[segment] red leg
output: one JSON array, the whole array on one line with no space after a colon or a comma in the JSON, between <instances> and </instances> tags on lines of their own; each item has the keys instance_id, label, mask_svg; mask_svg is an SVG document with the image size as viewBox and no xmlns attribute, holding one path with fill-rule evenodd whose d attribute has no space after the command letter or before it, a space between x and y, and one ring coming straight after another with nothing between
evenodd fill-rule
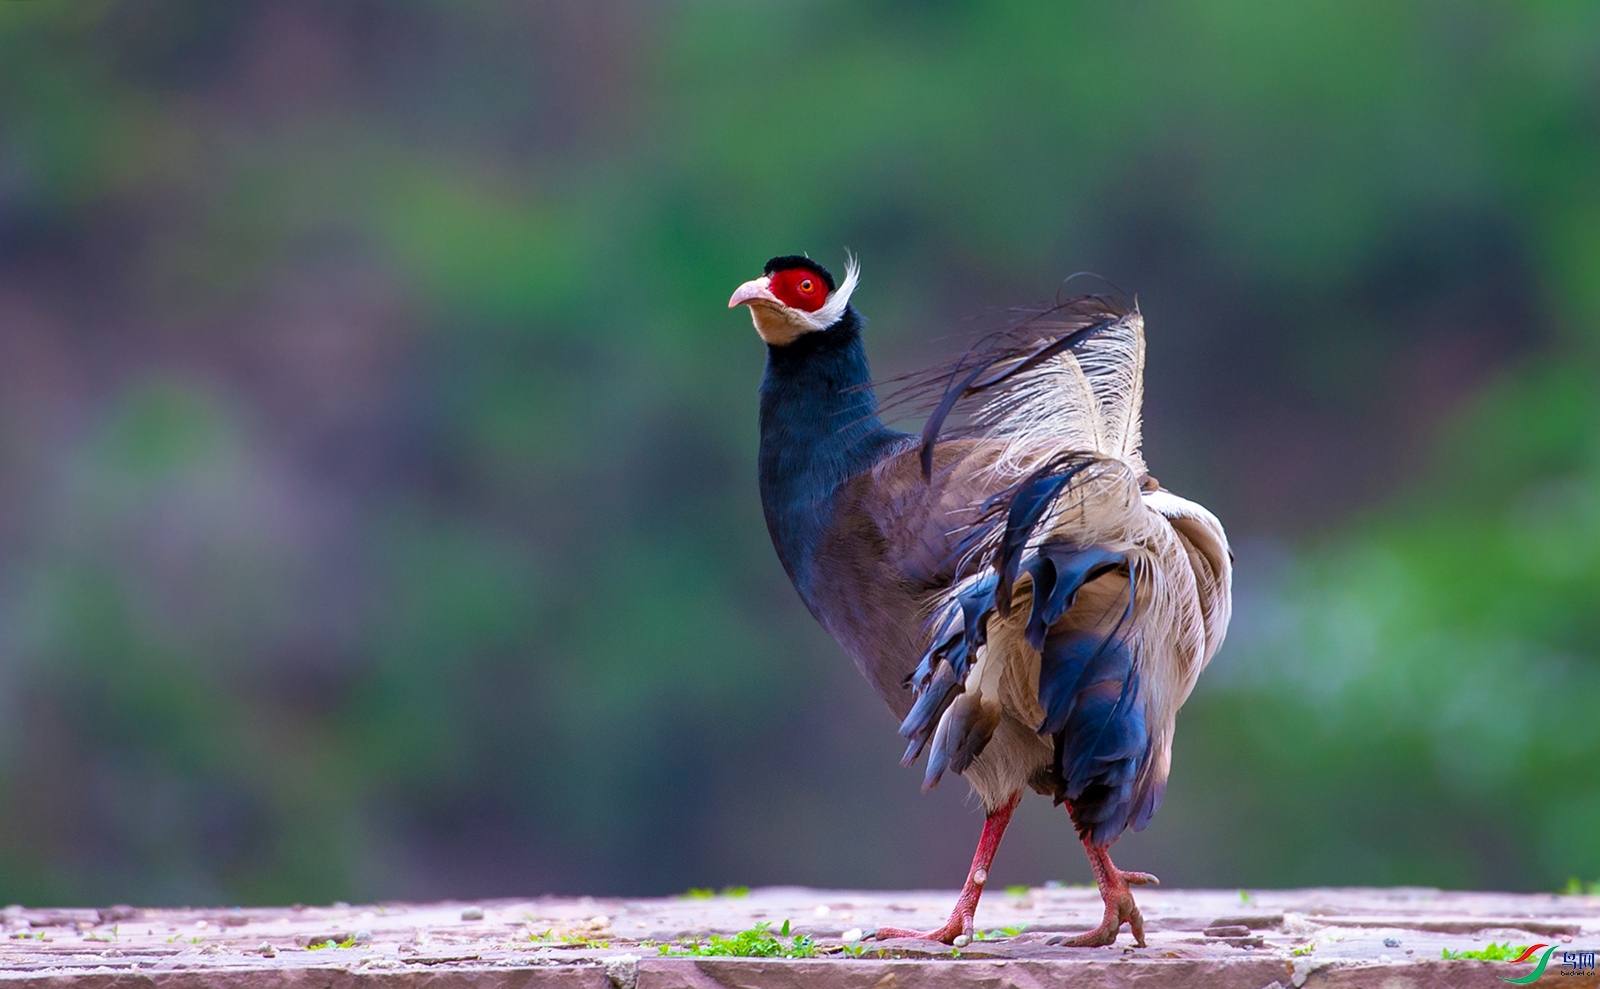
<instances>
[{"instance_id":1,"label":"red leg","mask_svg":"<svg viewBox=\"0 0 1600 989\"><path fill-rule=\"evenodd\" d=\"M959 936L972 937L974 932L974 915L999 844L1021 795L1019 791L988 815L969 873L950 917L942 927L925 932L889 927L880 928L868 936L881 940L892 938L915 938L932 940L950 944Z\"/></svg>"},{"instance_id":2,"label":"red leg","mask_svg":"<svg viewBox=\"0 0 1600 989\"><path fill-rule=\"evenodd\" d=\"M1049 943L1062 943L1070 946L1093 947L1114 944L1123 922L1129 923L1137 947L1145 947L1142 916L1131 895L1130 885L1159 885L1159 880L1154 875L1138 872L1126 872L1117 868L1111 860L1108 846L1095 846L1085 837L1083 842L1101 894L1105 904L1105 913L1101 925L1093 931L1070 938L1052 938Z\"/></svg>"}]
</instances>

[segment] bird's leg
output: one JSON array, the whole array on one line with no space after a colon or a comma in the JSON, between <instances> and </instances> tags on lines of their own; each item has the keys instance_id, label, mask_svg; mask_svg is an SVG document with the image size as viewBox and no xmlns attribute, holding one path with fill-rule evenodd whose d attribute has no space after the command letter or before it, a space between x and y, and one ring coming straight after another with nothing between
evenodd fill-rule
<instances>
[{"instance_id":1,"label":"bird's leg","mask_svg":"<svg viewBox=\"0 0 1600 989\"><path fill-rule=\"evenodd\" d=\"M959 936L972 937L974 932L974 918L976 907L989 877L989 871L1000 842L1021 796L1020 790L988 815L968 875L950 917L942 927L926 932L887 927L878 929L869 936L879 940L894 938L914 938L932 940L950 944Z\"/></svg>"},{"instance_id":2,"label":"bird's leg","mask_svg":"<svg viewBox=\"0 0 1600 989\"><path fill-rule=\"evenodd\" d=\"M1129 923L1137 947L1145 947L1142 916L1131 894L1130 885L1159 885L1159 879L1147 873L1122 871L1116 867L1109 854L1109 846L1096 846L1086 837L1082 839L1105 906L1105 913L1101 925L1094 930L1071 938L1051 939L1050 943L1057 943L1079 947L1095 947L1113 944L1123 922Z\"/></svg>"}]
</instances>

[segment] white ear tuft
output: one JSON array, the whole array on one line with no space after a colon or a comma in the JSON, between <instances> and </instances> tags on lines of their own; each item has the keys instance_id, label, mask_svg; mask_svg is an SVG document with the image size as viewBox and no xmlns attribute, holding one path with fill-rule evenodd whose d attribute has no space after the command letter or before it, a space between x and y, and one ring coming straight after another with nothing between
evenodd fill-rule
<instances>
[{"instance_id":1,"label":"white ear tuft","mask_svg":"<svg viewBox=\"0 0 1600 989\"><path fill-rule=\"evenodd\" d=\"M835 291L831 293L822 307L807 315L814 328L820 330L832 325L842 317L851 297L859 282L860 268L857 258L848 252L844 278Z\"/></svg>"}]
</instances>

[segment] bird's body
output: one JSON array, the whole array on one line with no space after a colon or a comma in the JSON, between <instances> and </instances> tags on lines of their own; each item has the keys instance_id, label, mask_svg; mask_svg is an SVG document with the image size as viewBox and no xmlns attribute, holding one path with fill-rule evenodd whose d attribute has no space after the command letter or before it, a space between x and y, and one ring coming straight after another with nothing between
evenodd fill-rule
<instances>
[{"instance_id":1,"label":"bird's body","mask_svg":"<svg viewBox=\"0 0 1600 989\"><path fill-rule=\"evenodd\" d=\"M1154 878L1115 869L1105 849L1128 827L1143 828L1159 803L1168 772L1175 714L1220 643L1228 622L1232 563L1222 526L1208 511L1163 490L1148 476L1138 447L1143 354L1142 317L1100 297L1072 300L991 338L952 365L910 379L902 397L939 397L922 438L888 428L880 421L851 294L857 277L853 264L843 287L807 258L774 258L763 277L743 285L730 304L748 304L769 349L761 393L760 492L773 545L802 599L902 722L909 762L927 752L926 787L950 770L968 778L990 818L951 923L925 937L967 936L993 851L1022 790L1028 787L1068 806L1107 900L1107 923L1077 943L1109 943L1125 919L1142 942L1141 920L1126 887ZM958 430L944 429L949 414L966 410L970 419Z\"/></svg>"}]
</instances>

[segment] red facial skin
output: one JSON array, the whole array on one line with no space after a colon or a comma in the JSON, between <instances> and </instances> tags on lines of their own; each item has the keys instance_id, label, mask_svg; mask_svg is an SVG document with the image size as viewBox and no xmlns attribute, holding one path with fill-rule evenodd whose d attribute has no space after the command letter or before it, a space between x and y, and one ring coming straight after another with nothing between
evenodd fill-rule
<instances>
[{"instance_id":1,"label":"red facial skin","mask_svg":"<svg viewBox=\"0 0 1600 989\"><path fill-rule=\"evenodd\" d=\"M821 308L827 300L828 290L826 282L813 272L802 268L794 268L773 273L770 277L770 291L786 306L808 312L813 312Z\"/></svg>"}]
</instances>

